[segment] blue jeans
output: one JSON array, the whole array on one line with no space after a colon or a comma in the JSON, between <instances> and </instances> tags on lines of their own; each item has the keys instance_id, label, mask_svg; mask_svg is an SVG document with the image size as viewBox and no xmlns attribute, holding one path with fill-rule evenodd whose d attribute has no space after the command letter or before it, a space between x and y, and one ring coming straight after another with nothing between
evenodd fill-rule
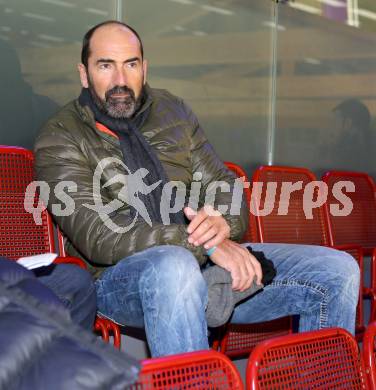
<instances>
[{"instance_id":1,"label":"blue jeans","mask_svg":"<svg viewBox=\"0 0 376 390\"><path fill-rule=\"evenodd\" d=\"M106 270L96 282L98 311L105 316L121 324L145 328L148 343L152 356L158 356L204 349L208 349L207 330L205 315L205 309L207 302L207 288L196 259L188 250L177 246L157 246L132 255Z\"/></svg>"},{"instance_id":2,"label":"blue jeans","mask_svg":"<svg viewBox=\"0 0 376 390\"><path fill-rule=\"evenodd\" d=\"M69 264L54 264L48 267L43 267L38 269L34 272L40 282L49 287L69 310L73 321L87 329L92 331L96 313L96 300L95 285L93 279L89 273L75 265Z\"/></svg>"},{"instance_id":3,"label":"blue jeans","mask_svg":"<svg viewBox=\"0 0 376 390\"><path fill-rule=\"evenodd\" d=\"M158 246L143 251L124 259L114 266L107 269L96 282L98 311L121 324L145 328L148 342L153 357L208 348L205 308L207 303L207 287L194 256L185 248L174 246ZM288 315L300 315L299 331L305 331L335 326L343 327L354 334L355 314L359 289L359 269L354 259L346 253L322 247L284 244L249 244L256 250L261 250L273 261L277 271L277 275L273 282L261 291L235 307L231 322L236 323L248 323L265 321Z\"/></svg>"}]
</instances>

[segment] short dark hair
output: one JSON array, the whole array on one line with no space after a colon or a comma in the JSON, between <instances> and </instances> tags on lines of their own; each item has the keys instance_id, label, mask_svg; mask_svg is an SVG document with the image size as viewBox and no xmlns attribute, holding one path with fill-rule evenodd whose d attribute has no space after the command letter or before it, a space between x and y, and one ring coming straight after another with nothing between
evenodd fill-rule
<instances>
[{"instance_id":1,"label":"short dark hair","mask_svg":"<svg viewBox=\"0 0 376 390\"><path fill-rule=\"evenodd\" d=\"M132 27L125 23L119 21L113 20L110 20L103 22L96 25L86 32L84 36L83 41L81 53L81 61L87 69L88 65L88 59L90 55L90 41L95 31L99 28L106 25L114 24L119 25L125 27L131 31L135 35L139 42L140 46L141 55L141 59L143 59L144 52L143 49L143 44L141 39L139 35Z\"/></svg>"}]
</instances>

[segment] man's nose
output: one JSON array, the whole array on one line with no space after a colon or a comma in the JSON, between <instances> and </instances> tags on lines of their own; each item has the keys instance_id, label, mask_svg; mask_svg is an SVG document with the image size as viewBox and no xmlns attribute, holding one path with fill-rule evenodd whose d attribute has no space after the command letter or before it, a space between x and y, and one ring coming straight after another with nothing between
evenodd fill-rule
<instances>
[{"instance_id":1,"label":"man's nose","mask_svg":"<svg viewBox=\"0 0 376 390\"><path fill-rule=\"evenodd\" d=\"M127 77L126 72L122 69L117 69L115 73L114 78L115 85L123 86L127 85Z\"/></svg>"}]
</instances>

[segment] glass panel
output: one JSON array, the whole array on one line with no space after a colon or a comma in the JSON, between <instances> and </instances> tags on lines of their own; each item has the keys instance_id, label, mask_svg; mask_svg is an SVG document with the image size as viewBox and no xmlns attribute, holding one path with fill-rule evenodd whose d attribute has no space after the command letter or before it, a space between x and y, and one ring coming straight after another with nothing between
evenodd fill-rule
<instances>
[{"instance_id":1,"label":"glass panel","mask_svg":"<svg viewBox=\"0 0 376 390\"><path fill-rule=\"evenodd\" d=\"M148 80L152 87L164 88L181 97L191 105L207 135L222 159L239 163L249 171L256 166L267 161L268 124L270 96L272 10L274 6L272 1L258 0L247 1L243 0L194 0L128 0L123 2L123 19L138 31L143 39L145 47L145 56L149 62Z\"/></svg>"},{"instance_id":2,"label":"glass panel","mask_svg":"<svg viewBox=\"0 0 376 390\"><path fill-rule=\"evenodd\" d=\"M376 112L376 3L372 0L327 0L323 1L311 0L300 0L293 3L279 5L278 66L277 91L277 124L275 144L275 164L305 166L320 174L329 169L362 170L376 175L375 159L376 131L374 116Z\"/></svg>"},{"instance_id":3,"label":"glass panel","mask_svg":"<svg viewBox=\"0 0 376 390\"><path fill-rule=\"evenodd\" d=\"M82 37L87 30L95 24L105 20L115 18L116 0L104 1L96 0L0 0L0 68L1 72L0 85L0 144L23 146L31 149L41 124L60 106L78 95L80 87L76 66L79 61Z\"/></svg>"}]
</instances>

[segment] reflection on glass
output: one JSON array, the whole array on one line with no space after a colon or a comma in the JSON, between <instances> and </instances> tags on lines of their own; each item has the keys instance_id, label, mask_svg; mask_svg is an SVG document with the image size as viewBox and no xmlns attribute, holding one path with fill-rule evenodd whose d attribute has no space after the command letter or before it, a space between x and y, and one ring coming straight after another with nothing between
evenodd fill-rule
<instances>
[{"instance_id":1,"label":"reflection on glass","mask_svg":"<svg viewBox=\"0 0 376 390\"><path fill-rule=\"evenodd\" d=\"M308 13L325 17L334 21L349 25L350 26L370 31L376 31L375 20L376 22L376 3L372 0L297 0L295 1L289 1L288 4L291 8Z\"/></svg>"},{"instance_id":2,"label":"reflection on glass","mask_svg":"<svg viewBox=\"0 0 376 390\"><path fill-rule=\"evenodd\" d=\"M278 5L279 21L275 26L272 14L275 2L262 0L123 0L100 1L96 0L0 0L0 55L2 59L0 142L30 147L41 123L54 111L79 93L79 85L76 68L79 58L82 36L91 26L104 20L116 18L116 9L123 9L123 20L134 26L144 39L146 55L149 61L149 81L153 87L165 88L188 101L198 116L209 138L222 158L239 163L249 171L268 160L268 125L271 120L271 70L274 65L277 82L277 107L274 163L309 167L318 173L331 168L365 170L375 175L375 153L376 79L376 2L372 0L299 0ZM359 125L347 110L337 108L349 100L360 102L370 114L370 125ZM278 33L277 61L273 65L271 42L272 29Z\"/></svg>"},{"instance_id":3,"label":"reflection on glass","mask_svg":"<svg viewBox=\"0 0 376 390\"><path fill-rule=\"evenodd\" d=\"M164 88L181 97L191 105L212 144L224 160L231 160L240 164L250 171L254 166L267 161L267 134L270 97L271 49L271 30L273 26L271 15L273 2L264 0L238 1L225 0L221 1L199 0L192 1L168 0L129 0L123 2L124 15L123 20L137 29L144 40L146 57L149 62L149 71L148 78L151 86Z\"/></svg>"},{"instance_id":4,"label":"reflection on glass","mask_svg":"<svg viewBox=\"0 0 376 390\"><path fill-rule=\"evenodd\" d=\"M76 66L79 61L82 36L91 26L104 20L115 18L116 0L112 0L105 2L97 0L0 0L0 65L2 73L0 84L1 88L0 129L0 143L27 147L32 148L35 137L41 125L57 108L76 96L79 89Z\"/></svg>"},{"instance_id":5,"label":"reflection on glass","mask_svg":"<svg viewBox=\"0 0 376 390\"><path fill-rule=\"evenodd\" d=\"M40 127L58 108L57 104L52 100L45 96L35 93L30 85L23 78L21 71L20 62L17 54L14 48L5 41L0 40L0 53L1 57L0 66L0 89L2 92L0 95L0 131L2 144L22 146L29 148L33 147L34 140Z\"/></svg>"},{"instance_id":6,"label":"reflection on glass","mask_svg":"<svg viewBox=\"0 0 376 390\"><path fill-rule=\"evenodd\" d=\"M297 10L300 4L308 5L308 1L297 0L294 5L279 5L279 23L286 30L279 32L278 41L277 115L276 121L275 164L305 166L320 174L329 169L339 169L365 171L375 175L376 170L373 150L376 146L375 128L373 118L376 114L376 57L375 53L376 41L376 33L369 30L376 31L376 18L367 25L367 29L362 28L362 18L358 27L323 18L321 10L325 10L328 17L328 5L337 6L339 12L341 2L323 1L320 13L314 15L301 7ZM358 1L359 9L365 9L367 3ZM320 2L312 0L310 6L320 7ZM376 11L374 3L372 9Z\"/></svg>"}]
</instances>

